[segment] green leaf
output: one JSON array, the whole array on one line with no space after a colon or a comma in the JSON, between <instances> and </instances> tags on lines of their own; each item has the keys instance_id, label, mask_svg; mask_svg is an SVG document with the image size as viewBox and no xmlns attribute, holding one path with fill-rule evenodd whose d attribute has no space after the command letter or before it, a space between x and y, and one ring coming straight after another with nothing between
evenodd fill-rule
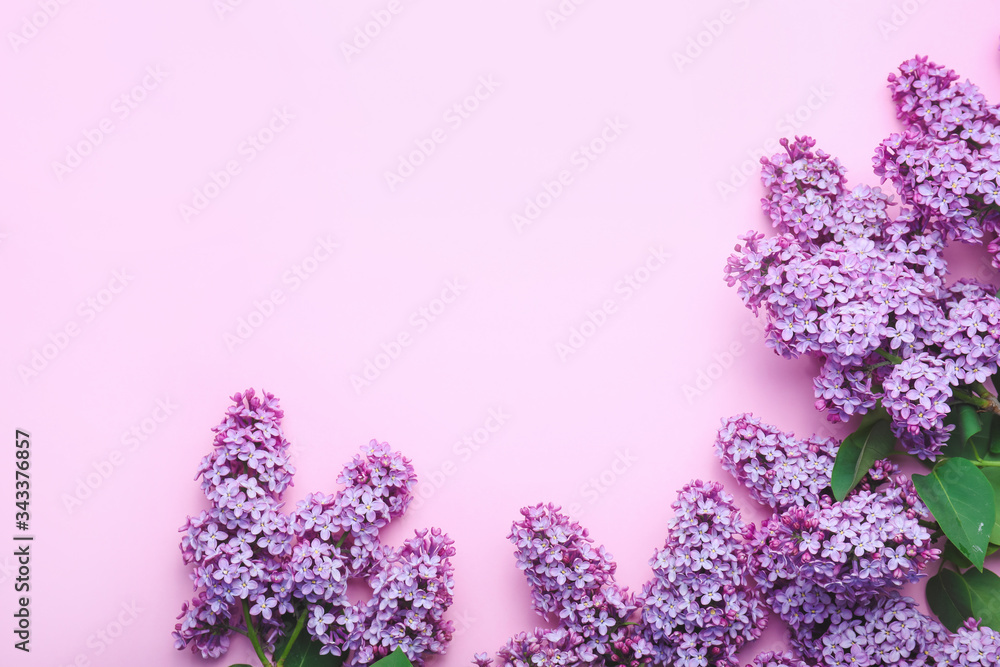
<instances>
[{"instance_id":1,"label":"green leaf","mask_svg":"<svg viewBox=\"0 0 1000 667\"><path fill-rule=\"evenodd\" d=\"M1000 468L987 468L982 470L983 474L991 484L993 489L996 514L992 531L990 538L990 542L995 545L1000 545Z\"/></svg>"},{"instance_id":2,"label":"green leaf","mask_svg":"<svg viewBox=\"0 0 1000 667\"><path fill-rule=\"evenodd\" d=\"M946 541L941 557L942 560L953 563L960 571L973 567L972 563L949 541ZM1000 545L991 542L987 549L987 557L1000 550Z\"/></svg>"},{"instance_id":3,"label":"green leaf","mask_svg":"<svg viewBox=\"0 0 1000 667\"><path fill-rule=\"evenodd\" d=\"M847 437L839 447L832 473L831 485L835 498L839 501L843 501L851 490L858 484L876 461L886 458L895 447L896 440L891 431L890 424L887 420L878 419L869 423L862 421L860 428Z\"/></svg>"},{"instance_id":4,"label":"green leaf","mask_svg":"<svg viewBox=\"0 0 1000 667\"><path fill-rule=\"evenodd\" d=\"M319 651L323 646L321 642L315 640L305 632L301 632L284 661L284 667L339 667L343 662L343 658L331 655L320 655ZM284 646L275 649L275 659L282 654Z\"/></svg>"},{"instance_id":5,"label":"green leaf","mask_svg":"<svg viewBox=\"0 0 1000 667\"><path fill-rule=\"evenodd\" d=\"M941 559L952 563L960 570L964 570L973 567L972 562L961 553L953 543L946 541L941 555Z\"/></svg>"},{"instance_id":6,"label":"green leaf","mask_svg":"<svg viewBox=\"0 0 1000 667\"><path fill-rule=\"evenodd\" d=\"M230 666L231 667L250 667L252 666L245 663L238 663Z\"/></svg>"},{"instance_id":7,"label":"green leaf","mask_svg":"<svg viewBox=\"0 0 1000 667\"><path fill-rule=\"evenodd\" d=\"M995 630L1000 629L1000 576L987 569L982 571L970 570L962 575L970 590L972 607L972 617L980 620L982 625Z\"/></svg>"},{"instance_id":8,"label":"green leaf","mask_svg":"<svg viewBox=\"0 0 1000 667\"><path fill-rule=\"evenodd\" d=\"M969 460L962 458L952 458L937 466L927 475L913 475L912 479L919 495L931 512L945 534L972 563L977 569L982 570L990 537L996 518L995 500L992 486L980 470Z\"/></svg>"},{"instance_id":9,"label":"green leaf","mask_svg":"<svg viewBox=\"0 0 1000 667\"><path fill-rule=\"evenodd\" d=\"M927 583L926 594L928 603L932 611L936 614L943 625L953 632L958 630L972 614L972 602L970 589L966 581L957 573L949 569L942 569L939 573L930 578Z\"/></svg>"},{"instance_id":10,"label":"green leaf","mask_svg":"<svg viewBox=\"0 0 1000 667\"><path fill-rule=\"evenodd\" d=\"M979 414L974 406L966 404L959 404L952 407L950 412L945 419L946 424L955 426L946 446L941 453L944 457L953 458L957 457L976 460L981 457L981 453L975 448L979 441L971 442L974 437L982 431L983 427Z\"/></svg>"},{"instance_id":11,"label":"green leaf","mask_svg":"<svg viewBox=\"0 0 1000 667\"><path fill-rule=\"evenodd\" d=\"M384 658L372 664L372 667L412 667L412 664L409 660L406 655L401 649L398 648Z\"/></svg>"},{"instance_id":12,"label":"green leaf","mask_svg":"<svg viewBox=\"0 0 1000 667\"><path fill-rule=\"evenodd\" d=\"M998 418L992 413L983 413L984 425L989 424L989 429L988 446L992 458L1000 454L1000 418Z\"/></svg>"}]
</instances>

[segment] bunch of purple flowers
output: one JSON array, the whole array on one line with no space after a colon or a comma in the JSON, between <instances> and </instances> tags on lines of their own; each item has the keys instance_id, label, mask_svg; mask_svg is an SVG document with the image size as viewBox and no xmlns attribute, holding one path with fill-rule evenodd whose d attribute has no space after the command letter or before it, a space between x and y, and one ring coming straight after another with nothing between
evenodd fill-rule
<instances>
[{"instance_id":1,"label":"bunch of purple flowers","mask_svg":"<svg viewBox=\"0 0 1000 667\"><path fill-rule=\"evenodd\" d=\"M724 420L715 445L723 466L748 488L753 496L776 511L752 536L749 569L765 604L788 625L794 650L810 664L825 666L868 665L899 667L915 665L993 665L1000 646L1000 635L971 621L955 634L948 633L937 621L922 614L913 600L900 594L900 585L917 580L926 566L940 556L922 522L928 521L927 511L906 475L900 475L888 461L878 461L842 503L834 501L830 487L831 450L837 442L813 437L802 441L746 414ZM798 495L789 492L793 487L804 492Z\"/></svg>"},{"instance_id":2,"label":"bunch of purple flowers","mask_svg":"<svg viewBox=\"0 0 1000 667\"><path fill-rule=\"evenodd\" d=\"M524 519L514 524L509 538L515 544L518 567L524 571L532 592L533 606L539 613L560 625L555 631L541 628L515 636L497 652L497 663L505 667L595 665L669 665L679 667L739 667L735 654L748 642L759 637L765 624L764 610L749 574L750 546L743 538L749 533L729 495L718 484L695 481L680 491L664 547L650 560L654 575L637 596L614 582L615 562L603 547L595 547L586 530L550 504L521 509ZM768 653L759 655L755 667L801 667L789 656ZM486 653L475 656L478 667L488 667L494 663Z\"/></svg>"},{"instance_id":3,"label":"bunch of purple flowers","mask_svg":"<svg viewBox=\"0 0 1000 667\"><path fill-rule=\"evenodd\" d=\"M903 63L899 75L890 77L890 89L906 131L890 135L879 147L874 160L877 174L893 185L903 201L895 212L889 195L864 185L848 190L843 167L806 137L781 141L787 153L762 160L762 180L768 192L762 203L779 235L772 237L749 231L725 266L727 283L737 285L744 304L767 319L767 343L783 356L815 355L823 364L813 383L818 406L835 422L868 412L880 404L891 417L893 433L909 452L933 460L948 439L952 427L944 421L955 400L1000 414L998 399L983 383L997 372L1000 353L1000 306L996 287L971 279L946 284L947 264L942 254L948 240L980 244L1000 227L1000 108L988 104L975 86L922 57ZM1000 266L1000 243L995 236L989 243L994 265Z\"/></svg>"},{"instance_id":4,"label":"bunch of purple flowers","mask_svg":"<svg viewBox=\"0 0 1000 667\"><path fill-rule=\"evenodd\" d=\"M374 439L343 471L337 480L345 486L335 495L311 494L289 515L283 512L282 496L294 476L281 426L282 412L274 395L265 393L259 398L252 389L236 394L224 420L215 429L214 451L203 458L198 472L202 488L213 507L187 520L180 545L185 563L193 565L194 599L185 605L174 633L177 649L190 648L204 657L215 658L227 652L233 632L248 635L263 665L282 664L289 655L307 653L339 655L341 665L367 665L399 648L418 666L430 655L443 653L452 636L452 623L442 617L452 602L453 574L450 558L455 552L450 538L439 530L419 531L399 549L380 545L377 532L390 521L405 513L416 479L410 461ZM371 599L353 604L348 595L349 580L366 580L373 590Z\"/></svg>"},{"instance_id":5,"label":"bunch of purple flowers","mask_svg":"<svg viewBox=\"0 0 1000 667\"><path fill-rule=\"evenodd\" d=\"M1000 217L1000 107L988 104L978 87L968 81L962 82L953 70L938 66L924 57L917 57L902 64L898 75L890 75L890 90L905 132L892 134L879 146L874 161L877 175L892 182L896 190L918 213L928 228L941 232L946 238L974 244L983 244L985 235L997 233ZM1000 268L1000 246L995 236L988 247L995 267Z\"/></svg>"}]
</instances>

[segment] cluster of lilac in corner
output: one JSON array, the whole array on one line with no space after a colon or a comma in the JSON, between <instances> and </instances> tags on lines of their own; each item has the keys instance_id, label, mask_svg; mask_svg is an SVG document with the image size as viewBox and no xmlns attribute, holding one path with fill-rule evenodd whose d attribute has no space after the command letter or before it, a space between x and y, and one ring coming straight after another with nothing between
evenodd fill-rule
<instances>
[{"instance_id":1,"label":"cluster of lilac in corner","mask_svg":"<svg viewBox=\"0 0 1000 667\"><path fill-rule=\"evenodd\" d=\"M750 309L767 319L767 344L784 356L814 355L823 362L814 383L817 405L836 421L867 412L880 403L892 417L893 431L911 453L933 459L947 439L950 428L944 421L957 388L985 395L984 382L997 371L1000 352L1000 306L995 287L970 279L946 284L947 264L942 254L948 240L982 243L984 235L997 232L1000 209L992 193L1000 190L1000 137L998 109L987 105L972 84L957 84L955 74L918 59L905 63L889 84L907 132L893 135L877 149L876 172L893 183L903 201L897 211L887 193L862 185L848 190L843 167L806 137L781 141L787 153L762 160L762 180L768 192L762 203L779 235L770 238L752 231L742 236L726 267L726 278ZM989 246L996 264L1000 246L995 239Z\"/></svg>"},{"instance_id":2,"label":"cluster of lilac in corner","mask_svg":"<svg viewBox=\"0 0 1000 667\"><path fill-rule=\"evenodd\" d=\"M1000 634L971 624L954 635L947 632L937 621L921 613L913 600L900 594L900 585L917 580L923 569L940 555L920 521L928 514L906 475L900 475L888 461L878 461L854 491L842 502L835 502L829 488L830 442L814 438L800 440L744 413L723 421L715 447L724 467L751 491L752 495L776 512L759 527L750 541L752 555L748 567L765 604L788 625L795 654L807 664L826 667L859 666L955 666L996 664ZM793 487L810 500L784 501Z\"/></svg>"},{"instance_id":3,"label":"cluster of lilac in corner","mask_svg":"<svg viewBox=\"0 0 1000 667\"><path fill-rule=\"evenodd\" d=\"M750 551L742 536L747 529L731 499L719 484L694 481L680 492L664 547L652 557L653 576L635 596L614 582L615 562L603 547L595 546L585 529L550 504L521 509L524 518L513 526L510 538L515 545L518 565L528 579L535 609L559 627L519 633L497 652L496 663L503 667L607 666L740 667L735 654L748 642L759 637L765 624L764 611L749 575ZM803 667L789 655L764 653L753 663L753 667ZM490 667L495 661L483 652L473 662L479 667Z\"/></svg>"},{"instance_id":4,"label":"cluster of lilac in corner","mask_svg":"<svg viewBox=\"0 0 1000 667\"><path fill-rule=\"evenodd\" d=\"M967 80L963 83L954 71L929 62L927 57L917 57L901 64L898 75L890 75L889 82L898 117L904 124L905 132L892 134L879 146L874 161L876 172L884 181L889 180L900 194L921 215L929 229L939 231L948 238L981 245L985 236L1000 229L1000 107L989 104L978 88ZM995 237L988 247L996 267L1000 268L1000 243Z\"/></svg>"},{"instance_id":5,"label":"cluster of lilac in corner","mask_svg":"<svg viewBox=\"0 0 1000 667\"><path fill-rule=\"evenodd\" d=\"M281 431L282 412L273 394L237 393L222 423L215 427L214 450L204 458L197 473L212 507L187 521L180 546L185 563L192 564L196 598L185 604L174 634L177 649L189 648L207 658L217 658L227 651L232 633L253 631L267 651L271 653L297 622L304 628L298 641L315 640L322 644L321 652L345 657L344 665L366 665L399 647L419 666L428 655L443 653L452 633L452 623L442 618L452 601L452 540L438 530L423 531L397 549L379 544L378 530L403 513L411 500L415 474L408 460L374 439L342 472L338 481L345 485L336 495L310 494L289 515L283 512L282 493L291 485L294 472L288 461L288 443ZM353 603L348 596L348 580L366 579L374 592L370 600Z\"/></svg>"}]
</instances>

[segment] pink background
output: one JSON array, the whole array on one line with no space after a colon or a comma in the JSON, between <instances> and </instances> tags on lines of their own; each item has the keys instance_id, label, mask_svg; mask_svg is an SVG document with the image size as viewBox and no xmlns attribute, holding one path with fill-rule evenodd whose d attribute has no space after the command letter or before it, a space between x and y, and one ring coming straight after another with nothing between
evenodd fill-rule
<instances>
[{"instance_id":1,"label":"pink background","mask_svg":"<svg viewBox=\"0 0 1000 667\"><path fill-rule=\"evenodd\" d=\"M548 500L570 507L619 561L619 581L637 589L649 577L648 557L662 544L676 491L694 477L718 479L736 491L710 448L721 417L748 410L797 433L831 432L811 404L811 362L785 362L766 350L750 315L722 279L722 267L740 232L764 227L755 165L747 182L736 171L756 151L793 132L812 134L860 180L875 184L869 163L876 143L898 127L885 85L887 73L918 51L954 68L1000 100L995 2L671 2L591 0L553 27L547 16L560 2L397 1L391 22L348 60L342 49L389 0L360 3L235 1L221 16L211 1L181 3L69 2L48 18L33 0L7 0L0 11L3 185L0 207L0 292L4 314L0 433L26 428L32 434L32 653L12 650L13 559L0 547L0 662L37 665L206 664L173 648L169 634L190 585L177 548L177 526L206 505L192 476L233 391L261 386L281 397L298 473L290 501L312 490L334 491L340 467L373 436L411 456L428 496L386 535L394 543L419 526L440 525L457 540L456 638L440 666L461 665L537 622L506 536L520 506ZM393 189L383 175L430 137L435 151ZM558 350L609 299L614 310L573 355ZM512 220L546 185L559 195L520 232ZM508 415L476 452L454 446L486 424L492 409ZM10 472L0 485L9 537L14 531ZM359 392L350 379L372 361L384 368ZM79 144L87 154L71 172L54 166ZM702 52L679 68L674 57L700 35ZM196 215L181 214L209 184L210 203ZM238 643L220 665L250 660L249 647ZM376 356L401 336L409 343L392 359ZM754 646L754 652L781 644L779 627ZM161 424L152 420L158 399L175 405ZM51 356L34 376L23 373L36 353ZM450 304L434 301L456 279L461 288ZM234 345L241 317L259 325ZM319 237L340 247L313 260ZM647 272L651 246L670 257ZM478 91L465 118L449 110ZM754 520L763 512L737 493ZM646 281L629 294L624 276ZM252 150L247 136L274 141ZM594 140L594 160L577 151ZM143 441L122 436L145 426Z\"/></svg>"}]
</instances>

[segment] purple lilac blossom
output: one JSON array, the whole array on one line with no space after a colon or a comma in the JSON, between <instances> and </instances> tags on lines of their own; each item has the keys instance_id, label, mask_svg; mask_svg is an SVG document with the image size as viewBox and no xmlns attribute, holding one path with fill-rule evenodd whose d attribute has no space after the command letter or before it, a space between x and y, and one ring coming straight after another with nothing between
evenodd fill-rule
<instances>
[{"instance_id":1,"label":"purple lilac blossom","mask_svg":"<svg viewBox=\"0 0 1000 667\"><path fill-rule=\"evenodd\" d=\"M920 215L927 229L938 231L947 238L974 244L982 244L986 235L996 233L1000 219L997 203L1000 199L1000 109L988 103L978 88L967 80L962 83L954 71L934 64L925 57L917 57L901 64L898 74L889 75L889 87L905 131L891 134L879 147L874 158L875 171L884 181L890 181L896 190ZM995 266L1000 267L999 249L995 240L988 245Z\"/></svg>"},{"instance_id":2,"label":"purple lilac blossom","mask_svg":"<svg viewBox=\"0 0 1000 667\"><path fill-rule=\"evenodd\" d=\"M805 663L797 659L791 654L787 652L775 653L777 652L765 652L757 655L753 661L748 667L808 667Z\"/></svg>"},{"instance_id":3,"label":"purple lilac blossom","mask_svg":"<svg viewBox=\"0 0 1000 667\"><path fill-rule=\"evenodd\" d=\"M559 507L551 504L522 508L523 519L513 524L509 539L514 544L518 568L524 572L532 592L532 605L538 613L559 624L556 630L537 628L532 632L518 634L497 652L497 663L505 667L556 665L648 665L651 648L634 630L635 625L629 621L637 611L633 595L614 582L615 562L603 546L595 546L586 529L562 514ZM486 667L494 663L487 654L477 654L475 664Z\"/></svg>"},{"instance_id":4,"label":"purple lilac blossom","mask_svg":"<svg viewBox=\"0 0 1000 667\"><path fill-rule=\"evenodd\" d=\"M180 546L185 564L193 564L194 600L184 604L174 635L177 649L189 648L207 658L218 658L228 650L233 630L246 631L245 613L266 650L272 652L291 621L301 616L305 630L298 641L313 639L322 643L321 652L347 656L345 666L367 664L400 646L417 666L429 655L443 653L451 637L452 625L442 617L452 602L453 573L450 558L455 553L451 540L438 529L419 532L399 550L380 545L377 531L407 508L416 479L410 461L374 439L340 474L339 481L346 486L335 495L309 494L289 516L283 512L282 493L291 484L294 470L288 463L288 444L281 431L282 412L274 395L249 390L235 396L223 422L215 428L215 448L198 467L203 491L214 506L186 522ZM346 593L349 579L367 579L375 592L370 600L352 605Z\"/></svg>"},{"instance_id":5,"label":"purple lilac blossom","mask_svg":"<svg viewBox=\"0 0 1000 667\"><path fill-rule=\"evenodd\" d=\"M750 309L766 318L766 343L784 357L815 356L822 362L813 384L818 406L835 422L868 412L881 402L892 418L893 430L908 451L928 460L936 457L952 429L945 422L956 387L984 381L996 371L1000 352L1000 307L995 288L969 279L946 285L947 265L942 255L947 239L976 240L970 226L959 219L970 214L964 204L946 214L913 199L913 189L902 188L903 206L893 215L893 201L879 189L862 185L848 191L843 167L806 137L781 141L787 153L763 160L762 179L769 193L762 203L779 235L769 238L757 232L746 233L727 263L726 278ZM917 189L939 188L950 202L960 200L948 171L933 163ZM989 229L994 230L1000 208L990 203Z\"/></svg>"},{"instance_id":6,"label":"purple lilac blossom","mask_svg":"<svg viewBox=\"0 0 1000 667\"><path fill-rule=\"evenodd\" d=\"M946 665L950 667L965 667L969 666L984 667L1000 663L1000 633L985 627L980 627L975 620L969 619L964 626L953 635L940 647L938 655L939 664Z\"/></svg>"},{"instance_id":7,"label":"purple lilac blossom","mask_svg":"<svg viewBox=\"0 0 1000 667\"><path fill-rule=\"evenodd\" d=\"M830 479L839 443L833 438L823 439L814 436L806 440L801 440L770 425L763 423L752 414L745 413L724 420L716 440L715 447L723 467L748 489L754 499L779 511L819 503L821 497L830 497Z\"/></svg>"},{"instance_id":8,"label":"purple lilac blossom","mask_svg":"<svg viewBox=\"0 0 1000 667\"><path fill-rule=\"evenodd\" d=\"M759 637L765 625L765 613L747 576L748 548L742 539L745 526L731 496L725 492L720 484L695 481L683 487L673 507L675 513L669 524L665 545L650 562L655 577L645 585L640 600L643 604L640 627L643 636L653 648L654 663L685 667L718 666L739 667L734 655L747 642Z\"/></svg>"},{"instance_id":9,"label":"purple lilac blossom","mask_svg":"<svg viewBox=\"0 0 1000 667\"><path fill-rule=\"evenodd\" d=\"M812 437L804 442L746 413L724 420L716 441L716 450L725 467L760 501L771 505L777 514L763 522L756 533L755 570L768 581L779 571L786 580L808 580L812 586L852 599L856 593L916 582L926 565L941 555L939 550L932 547L930 531L919 523L931 518L908 476L902 474L887 460L877 462L843 502L836 502L829 490L835 442ZM761 583L766 595L771 592L771 581ZM781 502L791 496L796 502Z\"/></svg>"},{"instance_id":10,"label":"purple lilac blossom","mask_svg":"<svg viewBox=\"0 0 1000 667\"><path fill-rule=\"evenodd\" d=\"M947 632L937 621L922 614L917 608L916 601L890 591L855 605L840 603L831 615L832 620L819 639L805 627L793 635L793 645L807 658L827 667L843 667L864 665L886 667L920 667L926 665L953 665L940 659L941 646L947 641Z\"/></svg>"}]
</instances>

